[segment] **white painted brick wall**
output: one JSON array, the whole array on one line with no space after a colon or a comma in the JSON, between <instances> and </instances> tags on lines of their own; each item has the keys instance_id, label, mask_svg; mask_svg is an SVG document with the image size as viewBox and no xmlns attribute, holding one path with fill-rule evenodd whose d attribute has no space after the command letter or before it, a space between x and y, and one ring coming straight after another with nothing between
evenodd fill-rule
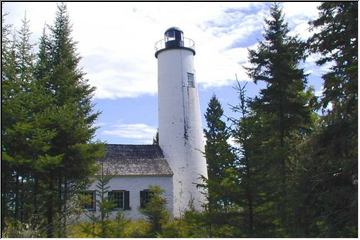
<instances>
[{"instance_id":1,"label":"white painted brick wall","mask_svg":"<svg viewBox=\"0 0 360 240\"><path fill-rule=\"evenodd\" d=\"M193 52L187 49L167 49L158 53L158 91L159 113L159 144L174 174L173 178L174 194L174 216L179 217L188 207L192 199L196 210L202 210L202 205L205 201L205 198L196 187L196 183L202 183L199 179L200 175L207 177L207 171L206 160L202 152L204 151L203 134L201 123L201 116L194 64L194 57ZM187 73L195 73L195 88L189 87L188 82Z\"/></svg>"}]
</instances>

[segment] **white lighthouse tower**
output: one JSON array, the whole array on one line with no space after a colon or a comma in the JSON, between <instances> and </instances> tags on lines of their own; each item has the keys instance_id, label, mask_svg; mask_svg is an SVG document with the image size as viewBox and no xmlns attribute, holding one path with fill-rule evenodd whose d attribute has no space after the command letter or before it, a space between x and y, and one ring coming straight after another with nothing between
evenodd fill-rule
<instances>
[{"instance_id":1,"label":"white lighthouse tower","mask_svg":"<svg viewBox=\"0 0 360 240\"><path fill-rule=\"evenodd\" d=\"M164 38L157 43L155 56L158 60L158 89L159 123L159 144L173 172L173 200L174 217L179 217L185 210L189 208L190 204L198 210L202 210L202 205L205 201L205 197L201 193L202 189L196 187L197 183L202 183L200 176L205 176L207 179L207 171L206 160L204 156L204 144L202 138L203 135L201 123L201 116L194 64L194 42L190 39L184 37L181 29L173 27L165 31Z\"/></svg>"}]
</instances>

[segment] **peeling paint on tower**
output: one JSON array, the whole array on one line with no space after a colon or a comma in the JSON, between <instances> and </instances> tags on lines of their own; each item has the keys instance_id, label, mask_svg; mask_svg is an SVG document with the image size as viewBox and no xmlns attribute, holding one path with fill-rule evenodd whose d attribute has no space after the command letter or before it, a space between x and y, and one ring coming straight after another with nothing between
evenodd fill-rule
<instances>
[{"instance_id":1,"label":"peeling paint on tower","mask_svg":"<svg viewBox=\"0 0 360 240\"><path fill-rule=\"evenodd\" d=\"M197 85L195 81L194 56L195 54L194 43L191 39L184 38L183 33L180 29L174 27L168 29L165 33L164 38L157 43L155 56L158 60L158 90L159 112L159 144L174 173L173 178L174 198L174 216L179 217L182 212L188 208L191 201L194 208L201 211L205 198L196 186L200 181L200 176L207 177L206 158L203 156L204 148L202 137L201 115Z\"/></svg>"}]
</instances>

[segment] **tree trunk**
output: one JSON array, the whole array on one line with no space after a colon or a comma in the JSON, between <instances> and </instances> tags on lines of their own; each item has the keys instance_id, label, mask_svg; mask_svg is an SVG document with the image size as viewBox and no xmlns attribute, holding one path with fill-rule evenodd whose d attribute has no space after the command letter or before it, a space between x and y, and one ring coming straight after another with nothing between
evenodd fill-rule
<instances>
[{"instance_id":1,"label":"tree trunk","mask_svg":"<svg viewBox=\"0 0 360 240\"><path fill-rule=\"evenodd\" d=\"M53 219L53 208L54 200L53 202L54 185L53 181L51 178L49 185L49 193L50 193L48 197L47 206L47 236L48 238L52 238L53 236L53 230L54 232L53 224L54 226Z\"/></svg>"},{"instance_id":2,"label":"tree trunk","mask_svg":"<svg viewBox=\"0 0 360 240\"><path fill-rule=\"evenodd\" d=\"M34 180L33 197L33 204L34 210L33 221L33 230L37 227L38 223L38 218L39 220L38 213L38 205L37 201L38 187L38 178L35 174L34 176Z\"/></svg>"},{"instance_id":3,"label":"tree trunk","mask_svg":"<svg viewBox=\"0 0 360 240\"><path fill-rule=\"evenodd\" d=\"M15 183L15 206L14 211L15 219L18 220L19 218L19 177L17 172L15 178L16 178Z\"/></svg>"},{"instance_id":4,"label":"tree trunk","mask_svg":"<svg viewBox=\"0 0 360 240\"><path fill-rule=\"evenodd\" d=\"M21 178L20 191L20 200L21 198L19 209L20 218L20 222L24 222L24 203L26 200L24 198L24 177Z\"/></svg>"},{"instance_id":5,"label":"tree trunk","mask_svg":"<svg viewBox=\"0 0 360 240\"><path fill-rule=\"evenodd\" d=\"M7 187L7 179L8 169L5 167L4 167L2 173L2 181L1 186L2 184L1 195L1 232L3 233L5 226L5 216L7 216L7 196L8 192Z\"/></svg>"},{"instance_id":6,"label":"tree trunk","mask_svg":"<svg viewBox=\"0 0 360 240\"><path fill-rule=\"evenodd\" d=\"M62 230L63 228L63 237L66 237L67 227L67 216L68 218L67 213L68 215L67 206L67 200L68 186L66 176L64 179L64 188L63 195L64 193L63 200L64 198L63 206L64 204L63 210L64 208L63 213L63 222L62 220L63 225Z\"/></svg>"},{"instance_id":7,"label":"tree trunk","mask_svg":"<svg viewBox=\"0 0 360 240\"><path fill-rule=\"evenodd\" d=\"M252 238L254 225L253 220L254 215L253 210L253 199L252 190L250 186L251 177L250 173L250 169L247 163L247 172L248 178L247 189L247 193L248 209L249 213L248 214L249 228L250 238L251 236Z\"/></svg>"}]
</instances>

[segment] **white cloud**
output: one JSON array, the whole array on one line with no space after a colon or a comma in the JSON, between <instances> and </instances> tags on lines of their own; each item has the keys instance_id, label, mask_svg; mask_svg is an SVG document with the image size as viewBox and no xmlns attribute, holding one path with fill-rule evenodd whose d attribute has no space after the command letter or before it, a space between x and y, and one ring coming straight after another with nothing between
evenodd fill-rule
<instances>
[{"instance_id":1,"label":"white cloud","mask_svg":"<svg viewBox=\"0 0 360 240\"><path fill-rule=\"evenodd\" d=\"M229 137L231 138L228 138L227 142L230 146L238 148L239 147L239 143L237 143L235 138L233 137Z\"/></svg>"},{"instance_id":2,"label":"white cloud","mask_svg":"<svg viewBox=\"0 0 360 240\"><path fill-rule=\"evenodd\" d=\"M95 97L112 99L126 97L135 97L146 94L157 94L157 61L154 56L154 45L156 41L162 38L165 30L171 26L179 26L184 32L185 36L193 39L196 44L195 66L197 73L197 82L204 87L213 87L233 84L234 74L238 75L239 80L249 80L242 66L247 64L247 48L256 44L248 41L254 32L261 33L263 26L263 19L269 12L267 3L235 2L185 3L173 2L169 3L93 2L69 2L67 4L73 28L73 37L78 43L78 50L82 59L80 63L91 84L96 87ZM9 12L8 21L19 27L25 11L31 24L31 29L34 33L34 40L40 36L45 22L51 25L54 21L54 14L56 10L56 3L26 3L6 2L5 11ZM308 33L305 23L317 13L316 7L319 3L283 3L287 18L295 28L294 32L304 34ZM240 41L241 46L237 46Z\"/></svg>"},{"instance_id":3,"label":"white cloud","mask_svg":"<svg viewBox=\"0 0 360 240\"><path fill-rule=\"evenodd\" d=\"M147 144L152 143L153 137L155 136L157 129L151 126L141 123L137 123L135 124L118 124L111 126L110 125L110 129L102 131L101 134L104 135L117 137L125 139L129 139L136 140L136 142L141 143Z\"/></svg>"},{"instance_id":4,"label":"white cloud","mask_svg":"<svg viewBox=\"0 0 360 240\"><path fill-rule=\"evenodd\" d=\"M317 7L322 3L318 2L284 2L282 3L283 11L288 19L286 20L298 21L302 19L306 18L310 19L315 17L319 14L318 13Z\"/></svg>"},{"instance_id":5,"label":"white cloud","mask_svg":"<svg viewBox=\"0 0 360 240\"><path fill-rule=\"evenodd\" d=\"M318 97L321 97L323 94L323 87L322 89L314 92L314 95Z\"/></svg>"},{"instance_id":6,"label":"white cloud","mask_svg":"<svg viewBox=\"0 0 360 240\"><path fill-rule=\"evenodd\" d=\"M298 35L303 41L307 39L314 33L310 31L309 21L314 19L318 16L318 12L317 7L322 3L318 2L285 2L282 3L283 11L285 14L285 19L288 23L289 27L291 30L289 34L292 36Z\"/></svg>"}]
</instances>

